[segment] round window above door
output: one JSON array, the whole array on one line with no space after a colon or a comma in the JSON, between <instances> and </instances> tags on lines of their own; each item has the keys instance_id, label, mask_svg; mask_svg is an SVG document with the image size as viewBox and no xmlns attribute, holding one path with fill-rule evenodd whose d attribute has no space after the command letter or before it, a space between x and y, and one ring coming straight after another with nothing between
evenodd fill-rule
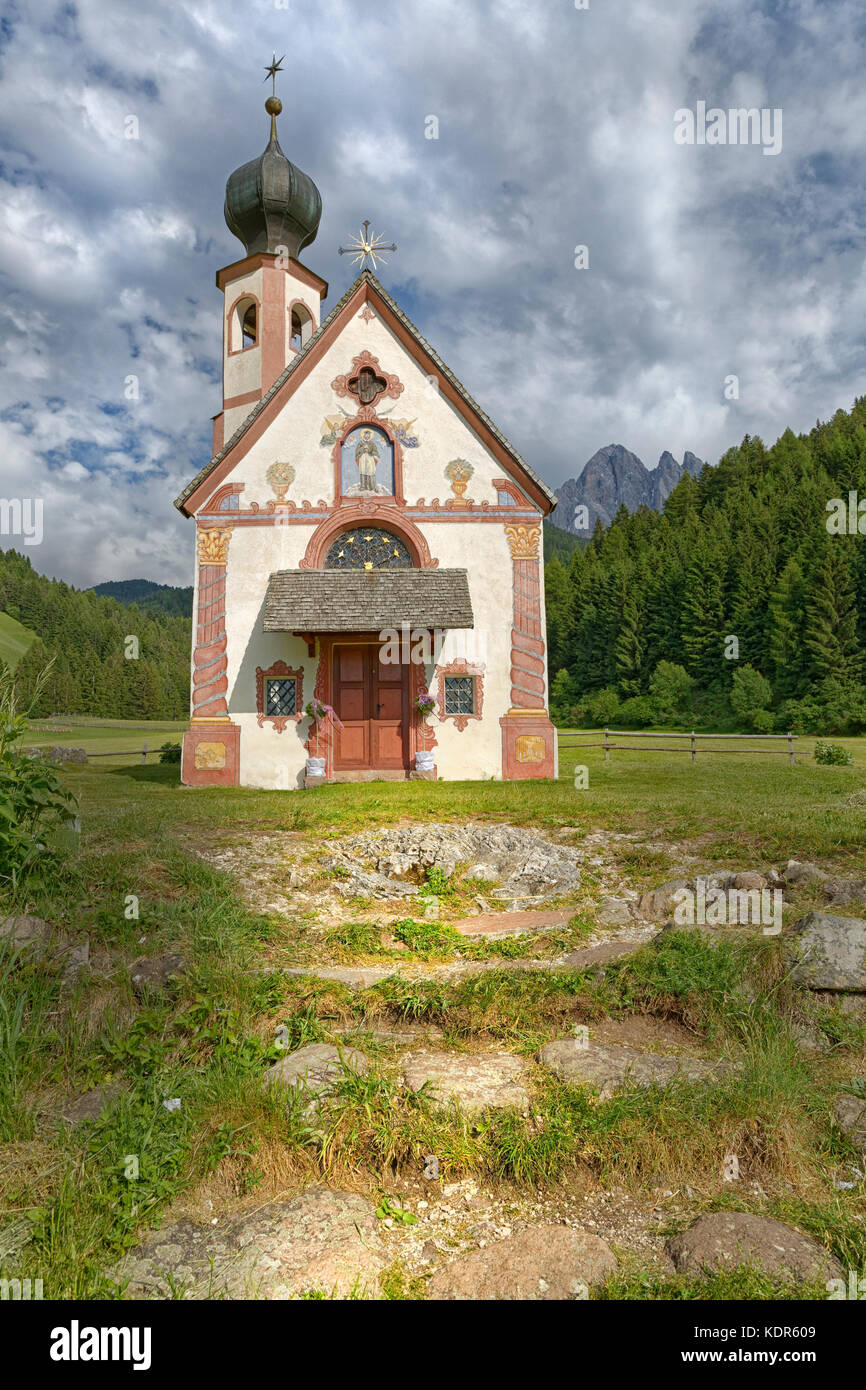
<instances>
[{"instance_id":1,"label":"round window above door","mask_svg":"<svg viewBox=\"0 0 866 1390\"><path fill-rule=\"evenodd\" d=\"M376 527L356 527L341 533L331 544L324 561L324 569L372 570L413 568L413 560L405 542L392 532Z\"/></svg>"}]
</instances>

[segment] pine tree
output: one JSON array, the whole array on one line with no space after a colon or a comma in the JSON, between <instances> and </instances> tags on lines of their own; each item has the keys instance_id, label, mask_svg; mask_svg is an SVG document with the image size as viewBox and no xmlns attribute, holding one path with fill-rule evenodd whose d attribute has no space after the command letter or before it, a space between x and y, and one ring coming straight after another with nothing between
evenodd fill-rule
<instances>
[{"instance_id":1,"label":"pine tree","mask_svg":"<svg viewBox=\"0 0 866 1390\"><path fill-rule=\"evenodd\" d=\"M803 693L808 680L807 654L803 642L803 633L806 587L802 569L798 560L794 556L786 562L771 595L768 606L768 638L767 642L770 664L771 682L778 695L783 698L793 698Z\"/></svg>"},{"instance_id":2,"label":"pine tree","mask_svg":"<svg viewBox=\"0 0 866 1390\"><path fill-rule=\"evenodd\" d=\"M641 616L634 593L630 592L626 597L624 602L621 623L615 646L615 657L617 684L620 691L626 697L639 695L642 691L644 672L643 664L644 652L644 645L641 633Z\"/></svg>"},{"instance_id":3,"label":"pine tree","mask_svg":"<svg viewBox=\"0 0 866 1390\"><path fill-rule=\"evenodd\" d=\"M682 639L687 659L687 669L703 688L709 688L719 683L725 673L724 656L724 640L727 634L723 599L724 571L719 548L702 539L696 547L686 573L686 581L682 612Z\"/></svg>"},{"instance_id":4,"label":"pine tree","mask_svg":"<svg viewBox=\"0 0 866 1390\"><path fill-rule=\"evenodd\" d=\"M550 671L558 671L566 665L571 622L568 572L558 556L554 556L545 567L545 599L548 640L548 662Z\"/></svg>"},{"instance_id":5,"label":"pine tree","mask_svg":"<svg viewBox=\"0 0 866 1390\"><path fill-rule=\"evenodd\" d=\"M859 680L863 663L857 640L857 618L855 590L846 550L846 537L827 538L822 557L812 580L810 595L806 608L804 643L809 656L810 674L815 681L834 679L847 683Z\"/></svg>"}]
</instances>

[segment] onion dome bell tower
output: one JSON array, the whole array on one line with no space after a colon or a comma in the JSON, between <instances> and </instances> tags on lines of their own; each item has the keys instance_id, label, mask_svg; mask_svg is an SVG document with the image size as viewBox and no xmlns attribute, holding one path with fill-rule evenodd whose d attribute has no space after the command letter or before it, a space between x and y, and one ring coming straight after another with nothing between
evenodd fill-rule
<instances>
[{"instance_id":1,"label":"onion dome bell tower","mask_svg":"<svg viewBox=\"0 0 866 1390\"><path fill-rule=\"evenodd\" d=\"M296 260L301 250L315 239L322 213L322 203L319 190L311 178L287 159L278 142L275 120L282 110L281 100L273 94L266 102L266 110L271 116L270 140L263 153L234 171L227 180L224 213L228 228L245 246L247 254L283 252Z\"/></svg>"},{"instance_id":2,"label":"onion dome bell tower","mask_svg":"<svg viewBox=\"0 0 866 1390\"><path fill-rule=\"evenodd\" d=\"M244 244L244 257L217 272L216 283L225 296L223 335L223 410L214 419L214 450L215 454L297 354L304 350L321 323L321 305L328 288L327 283L298 261L299 253L316 238L322 211L321 194L312 179L286 158L277 139L276 119L283 107L274 91L264 105L270 117L270 140L262 154L235 170L227 179L224 212L227 227ZM281 63L275 58L265 69L273 82Z\"/></svg>"}]
</instances>

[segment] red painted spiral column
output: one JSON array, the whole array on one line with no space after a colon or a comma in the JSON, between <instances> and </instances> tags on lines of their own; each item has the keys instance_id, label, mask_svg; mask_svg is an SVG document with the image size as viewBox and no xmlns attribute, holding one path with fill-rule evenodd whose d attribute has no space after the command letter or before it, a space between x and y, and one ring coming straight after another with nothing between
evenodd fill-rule
<instances>
[{"instance_id":1,"label":"red painted spiral column","mask_svg":"<svg viewBox=\"0 0 866 1390\"><path fill-rule=\"evenodd\" d=\"M185 785L236 785L239 778L240 728L230 720L226 698L227 687L226 578L229 542L232 534L230 527L220 527L209 530L198 530L197 553L199 566L196 638L193 656L190 728L183 739L182 780Z\"/></svg>"},{"instance_id":2,"label":"red painted spiral column","mask_svg":"<svg viewBox=\"0 0 866 1390\"><path fill-rule=\"evenodd\" d=\"M513 618L511 656L511 708L500 720L502 736L503 776L510 779L555 777L556 773L555 729L548 716L545 701L545 641L543 627L539 562L540 526L506 523L505 530L511 551L513 567Z\"/></svg>"}]
</instances>

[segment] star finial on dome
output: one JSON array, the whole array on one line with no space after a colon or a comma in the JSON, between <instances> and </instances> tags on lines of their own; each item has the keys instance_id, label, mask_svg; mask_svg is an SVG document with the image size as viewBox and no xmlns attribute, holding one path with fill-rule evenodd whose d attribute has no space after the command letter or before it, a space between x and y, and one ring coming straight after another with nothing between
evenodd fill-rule
<instances>
[{"instance_id":1,"label":"star finial on dome","mask_svg":"<svg viewBox=\"0 0 866 1390\"><path fill-rule=\"evenodd\" d=\"M271 140L275 142L277 138L276 129L276 116L282 112L282 103L275 93L275 79L277 72L283 70L281 66L286 54L277 60L274 52L272 62L265 69L267 75L265 81L270 78L272 82L272 94L266 99L265 108L271 117Z\"/></svg>"},{"instance_id":2,"label":"star finial on dome","mask_svg":"<svg viewBox=\"0 0 866 1390\"><path fill-rule=\"evenodd\" d=\"M286 55L282 56L280 60L277 60L274 52L271 65L266 66L265 70L267 75L265 81L270 77L272 81L272 95L275 95L275 79L276 73L282 70L282 64Z\"/></svg>"}]
</instances>

